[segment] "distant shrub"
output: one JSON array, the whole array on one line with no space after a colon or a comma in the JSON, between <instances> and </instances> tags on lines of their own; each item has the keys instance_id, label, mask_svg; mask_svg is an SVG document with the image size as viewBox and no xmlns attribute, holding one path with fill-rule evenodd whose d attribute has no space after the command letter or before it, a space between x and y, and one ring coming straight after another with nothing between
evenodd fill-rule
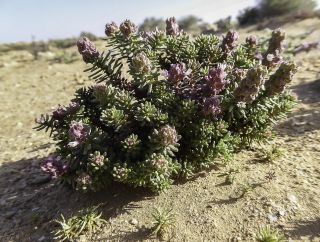
<instances>
[{"instance_id":1,"label":"distant shrub","mask_svg":"<svg viewBox=\"0 0 320 242\"><path fill-rule=\"evenodd\" d=\"M146 18L143 22L139 27L139 31L141 32L145 31L146 32L151 31L155 31L156 29L161 30L165 30L166 25L164 20L160 18L159 19L152 17L150 18Z\"/></svg>"},{"instance_id":2,"label":"distant shrub","mask_svg":"<svg viewBox=\"0 0 320 242\"><path fill-rule=\"evenodd\" d=\"M276 0L259 0L257 7L249 7L241 11L237 17L238 22L241 26L245 25L256 24L257 22L270 17L286 15L293 15L298 18L305 18L315 16L316 14L314 11L317 3L313 0L280 0L282 1Z\"/></svg>"},{"instance_id":3,"label":"distant shrub","mask_svg":"<svg viewBox=\"0 0 320 242\"><path fill-rule=\"evenodd\" d=\"M239 25L243 26L246 25L254 24L258 21L260 16L260 12L258 8L256 7L249 7L241 11L237 17L237 18Z\"/></svg>"},{"instance_id":4,"label":"distant shrub","mask_svg":"<svg viewBox=\"0 0 320 242\"><path fill-rule=\"evenodd\" d=\"M248 37L245 44L237 44L238 34L234 31L230 31L220 40L216 35L201 35L193 38L180 30L175 18L168 18L165 32L157 31L141 34L136 31L136 26L129 20L124 21L119 28L113 23L106 25L107 41L107 50L99 53L94 44L86 38L80 39L77 44L84 61L89 64L87 71L98 84L79 89L69 106L59 106L49 115L42 115L37 121L39 130L44 129L49 130L58 147L56 153L43 162L42 169L46 172L77 189L90 190L100 190L112 181L116 181L134 186L148 187L155 191L160 191L169 187L174 180L208 168L222 158L228 160L235 151L248 146L257 141L262 142L268 138L273 124L286 115L296 101L289 93L284 91L286 85L291 81L296 70L296 65L281 60L283 33L279 30L275 31L270 38L268 48L257 58L257 54L262 51L255 37Z\"/></svg>"},{"instance_id":5,"label":"distant shrub","mask_svg":"<svg viewBox=\"0 0 320 242\"><path fill-rule=\"evenodd\" d=\"M64 49L69 48L75 46L76 46L77 38L68 38L64 39L53 39L48 41L48 44L52 47L58 48L60 49Z\"/></svg>"},{"instance_id":6,"label":"distant shrub","mask_svg":"<svg viewBox=\"0 0 320 242\"><path fill-rule=\"evenodd\" d=\"M86 37L92 41L96 41L99 40L99 37L98 37L94 34L90 32L88 32L84 31L80 33L80 38L82 37Z\"/></svg>"},{"instance_id":7,"label":"distant shrub","mask_svg":"<svg viewBox=\"0 0 320 242\"><path fill-rule=\"evenodd\" d=\"M181 28L190 34L194 34L197 35L201 33L202 31L201 24L202 20L195 16L192 15L185 17L179 20L178 23L180 28Z\"/></svg>"},{"instance_id":8,"label":"distant shrub","mask_svg":"<svg viewBox=\"0 0 320 242\"><path fill-rule=\"evenodd\" d=\"M276 0L261 0L259 7L263 16L268 17L276 16L284 14L293 13L305 12L305 13L314 11L314 10L316 6L316 2L313 0L280 0L282 1Z\"/></svg>"},{"instance_id":9,"label":"distant shrub","mask_svg":"<svg viewBox=\"0 0 320 242\"><path fill-rule=\"evenodd\" d=\"M228 17L223 19L219 19L216 23L217 27L219 32L225 32L230 30L233 26L233 25L231 21L231 16Z\"/></svg>"}]
</instances>

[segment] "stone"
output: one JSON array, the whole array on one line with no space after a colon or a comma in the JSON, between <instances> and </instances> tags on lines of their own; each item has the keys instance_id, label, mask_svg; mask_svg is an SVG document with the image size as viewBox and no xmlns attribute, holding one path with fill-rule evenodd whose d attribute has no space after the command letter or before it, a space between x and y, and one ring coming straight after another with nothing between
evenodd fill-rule
<instances>
[{"instance_id":1,"label":"stone","mask_svg":"<svg viewBox=\"0 0 320 242\"><path fill-rule=\"evenodd\" d=\"M134 219L130 219L129 222L131 225L137 225L138 223L137 219L133 218Z\"/></svg>"}]
</instances>

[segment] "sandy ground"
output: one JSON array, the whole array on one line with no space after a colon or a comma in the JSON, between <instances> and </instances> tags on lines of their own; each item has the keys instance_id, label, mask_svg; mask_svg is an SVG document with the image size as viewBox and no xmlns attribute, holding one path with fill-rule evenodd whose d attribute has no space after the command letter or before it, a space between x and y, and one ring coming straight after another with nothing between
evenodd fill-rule
<instances>
[{"instance_id":1,"label":"sandy ground","mask_svg":"<svg viewBox=\"0 0 320 242\"><path fill-rule=\"evenodd\" d=\"M89 205L102 204L101 209L108 223L100 233L91 238L81 237L82 241L106 240L117 241L128 241L151 240L147 232L152 225L152 212L155 207L172 208L175 214L176 225L166 240L175 241L253 241L260 227L270 224L281 231L290 241L320 241L320 75L320 49L307 53L302 53L296 56L296 60L300 66L300 70L290 88L296 93L300 101L298 106L288 119L275 128L279 135L274 141L285 153L280 159L272 163L262 162L260 148L238 153L227 167L214 170L191 181L174 185L166 192L156 196L143 189L135 189L116 184L98 194L82 194L57 185L41 173L39 166L40 160L54 150L54 144L46 133L33 131L34 118L58 104L67 104L74 92L79 86L91 83L82 71L85 66L80 59L70 64L54 63L45 55L35 62L28 52L16 51L0 54L0 177L0 241L50 241L50 232L55 226L52 221L62 213L68 216ZM294 24L288 24L283 27L290 36L296 36L312 29L317 29L304 40L307 41L320 40L320 20L310 19ZM239 167L239 172L233 185L224 184L224 177L217 177L230 167ZM240 188L246 183L256 184L253 190L239 199ZM266 183L264 176L271 171L275 171L276 179ZM74 52L76 48L72 48L67 51Z\"/></svg>"}]
</instances>

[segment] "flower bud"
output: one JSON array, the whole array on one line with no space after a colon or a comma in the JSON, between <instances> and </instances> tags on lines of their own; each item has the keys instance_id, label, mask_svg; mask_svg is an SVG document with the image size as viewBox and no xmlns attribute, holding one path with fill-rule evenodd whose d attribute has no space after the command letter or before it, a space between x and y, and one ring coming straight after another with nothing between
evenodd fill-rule
<instances>
[{"instance_id":1,"label":"flower bud","mask_svg":"<svg viewBox=\"0 0 320 242\"><path fill-rule=\"evenodd\" d=\"M179 26L177 22L175 17L171 17L166 20L166 33L167 35L178 36L180 33Z\"/></svg>"},{"instance_id":2,"label":"flower bud","mask_svg":"<svg viewBox=\"0 0 320 242\"><path fill-rule=\"evenodd\" d=\"M86 37L83 37L77 41L77 45L79 53L82 55L84 62L88 63L92 63L99 57L99 53L96 49L95 45Z\"/></svg>"},{"instance_id":3,"label":"flower bud","mask_svg":"<svg viewBox=\"0 0 320 242\"><path fill-rule=\"evenodd\" d=\"M120 30L122 34L125 38L129 38L131 34L135 33L137 29L134 23L133 23L129 20L125 20L120 26Z\"/></svg>"},{"instance_id":4,"label":"flower bud","mask_svg":"<svg viewBox=\"0 0 320 242\"><path fill-rule=\"evenodd\" d=\"M111 22L111 23L105 25L105 32L106 36L112 36L115 32L119 30L119 29L116 23L115 22Z\"/></svg>"}]
</instances>

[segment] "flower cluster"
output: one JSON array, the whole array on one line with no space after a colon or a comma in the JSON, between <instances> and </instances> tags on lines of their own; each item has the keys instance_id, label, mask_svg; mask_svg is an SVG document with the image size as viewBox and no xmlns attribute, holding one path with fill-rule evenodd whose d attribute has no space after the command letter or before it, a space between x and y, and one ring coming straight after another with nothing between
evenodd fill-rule
<instances>
[{"instance_id":1,"label":"flower cluster","mask_svg":"<svg viewBox=\"0 0 320 242\"><path fill-rule=\"evenodd\" d=\"M245 41L246 42L246 46L250 48L255 48L253 47L257 46L258 42L256 36L252 35L251 35L247 37Z\"/></svg>"},{"instance_id":2,"label":"flower cluster","mask_svg":"<svg viewBox=\"0 0 320 242\"><path fill-rule=\"evenodd\" d=\"M268 48L266 52L264 53L263 58L263 65L267 66L268 67L274 67L278 65L282 60L281 54L283 49L283 42L285 38L285 33L280 29L274 30L268 44Z\"/></svg>"},{"instance_id":3,"label":"flower cluster","mask_svg":"<svg viewBox=\"0 0 320 242\"><path fill-rule=\"evenodd\" d=\"M57 178L64 174L67 170L67 166L66 163L61 156L51 155L44 159L41 165L41 170L48 174L53 178Z\"/></svg>"},{"instance_id":4,"label":"flower cluster","mask_svg":"<svg viewBox=\"0 0 320 242\"><path fill-rule=\"evenodd\" d=\"M179 137L175 128L168 125L164 125L166 126L161 127L158 134L158 138L161 145L165 146L176 145L178 141Z\"/></svg>"},{"instance_id":5,"label":"flower cluster","mask_svg":"<svg viewBox=\"0 0 320 242\"><path fill-rule=\"evenodd\" d=\"M165 75L169 81L175 84L177 84L181 81L188 77L191 73L191 69L187 69L186 64L184 63L179 63L175 64L171 64L170 67L169 71L165 71Z\"/></svg>"},{"instance_id":6,"label":"flower cluster","mask_svg":"<svg viewBox=\"0 0 320 242\"><path fill-rule=\"evenodd\" d=\"M158 192L169 187L177 177L187 177L206 168L210 168L217 158L230 159L235 150L250 146L254 141L263 142L268 135L273 124L282 118L294 104L291 94L284 91L286 85L291 81L296 70L296 65L284 61L280 66L275 64L281 59L282 43L284 35L278 30L273 33L262 62L256 60L256 54L264 48L263 44L258 43L255 37L248 37L245 43L236 44L239 35L234 31L229 31L222 40L213 35L203 35L192 37L180 30L175 18L168 18L166 32L139 33L132 21L126 20L119 27L113 22L105 26L107 51L98 52L93 44L86 37L78 40L78 49L85 62L90 64L87 70L96 84L80 88L68 106L58 106L51 114L43 115L37 120L37 130L48 130L57 144L55 155L48 158L42 165L43 171L76 189L96 191L105 187L111 182L115 181L133 186L144 186Z\"/></svg>"},{"instance_id":7,"label":"flower cluster","mask_svg":"<svg viewBox=\"0 0 320 242\"><path fill-rule=\"evenodd\" d=\"M134 23L133 23L129 20L125 20L122 24L121 22L120 29L121 32L125 38L129 38L132 34L136 32L137 29Z\"/></svg>"},{"instance_id":8,"label":"flower cluster","mask_svg":"<svg viewBox=\"0 0 320 242\"><path fill-rule=\"evenodd\" d=\"M132 59L132 68L135 72L144 74L149 73L152 67L151 61L148 58L145 53L139 53L133 58Z\"/></svg>"},{"instance_id":9,"label":"flower cluster","mask_svg":"<svg viewBox=\"0 0 320 242\"><path fill-rule=\"evenodd\" d=\"M286 85L288 85L292 80L294 75L297 71L297 67L294 63L284 62L283 62L274 74L270 76L269 80L265 83L267 93L272 96L280 94L284 91Z\"/></svg>"},{"instance_id":10,"label":"flower cluster","mask_svg":"<svg viewBox=\"0 0 320 242\"><path fill-rule=\"evenodd\" d=\"M105 25L105 32L106 36L110 36L114 34L119 29L116 23L115 22L111 22L109 25L109 23Z\"/></svg>"},{"instance_id":11,"label":"flower cluster","mask_svg":"<svg viewBox=\"0 0 320 242\"><path fill-rule=\"evenodd\" d=\"M238 33L236 31L232 30L231 30L227 32L226 36L223 37L222 44L221 46L224 53L230 53L237 45L236 43L239 37Z\"/></svg>"},{"instance_id":12,"label":"flower cluster","mask_svg":"<svg viewBox=\"0 0 320 242\"><path fill-rule=\"evenodd\" d=\"M83 124L82 122L72 121L70 125L69 132L68 132L70 137L73 141L68 144L69 147L75 147L84 141L88 135L89 135L90 131L89 127Z\"/></svg>"},{"instance_id":13,"label":"flower cluster","mask_svg":"<svg viewBox=\"0 0 320 242\"><path fill-rule=\"evenodd\" d=\"M99 57L99 53L96 49L95 45L86 37L84 37L77 41L77 45L79 53L82 55L84 62L88 63L92 63Z\"/></svg>"},{"instance_id":14,"label":"flower cluster","mask_svg":"<svg viewBox=\"0 0 320 242\"><path fill-rule=\"evenodd\" d=\"M255 100L259 93L261 85L263 84L264 80L264 75L266 74L266 70L261 66L257 66L259 67L253 68L248 70L246 77L240 82L239 86L235 89L234 94L235 97L238 103L251 103Z\"/></svg>"},{"instance_id":15,"label":"flower cluster","mask_svg":"<svg viewBox=\"0 0 320 242\"><path fill-rule=\"evenodd\" d=\"M229 82L230 81L226 80L227 74L225 70L226 66L227 65L222 64L218 64L217 67L212 68L209 70L209 74L206 76L205 75L206 84L205 88L208 92L209 93L215 95L220 93L226 86Z\"/></svg>"},{"instance_id":16,"label":"flower cluster","mask_svg":"<svg viewBox=\"0 0 320 242\"><path fill-rule=\"evenodd\" d=\"M216 96L212 96L214 97L206 98L204 102L203 113L208 116L211 116L216 117L221 111L220 101L218 97Z\"/></svg>"},{"instance_id":17,"label":"flower cluster","mask_svg":"<svg viewBox=\"0 0 320 242\"><path fill-rule=\"evenodd\" d=\"M171 17L166 20L166 33L167 35L178 36L180 33L179 26L175 17Z\"/></svg>"}]
</instances>

